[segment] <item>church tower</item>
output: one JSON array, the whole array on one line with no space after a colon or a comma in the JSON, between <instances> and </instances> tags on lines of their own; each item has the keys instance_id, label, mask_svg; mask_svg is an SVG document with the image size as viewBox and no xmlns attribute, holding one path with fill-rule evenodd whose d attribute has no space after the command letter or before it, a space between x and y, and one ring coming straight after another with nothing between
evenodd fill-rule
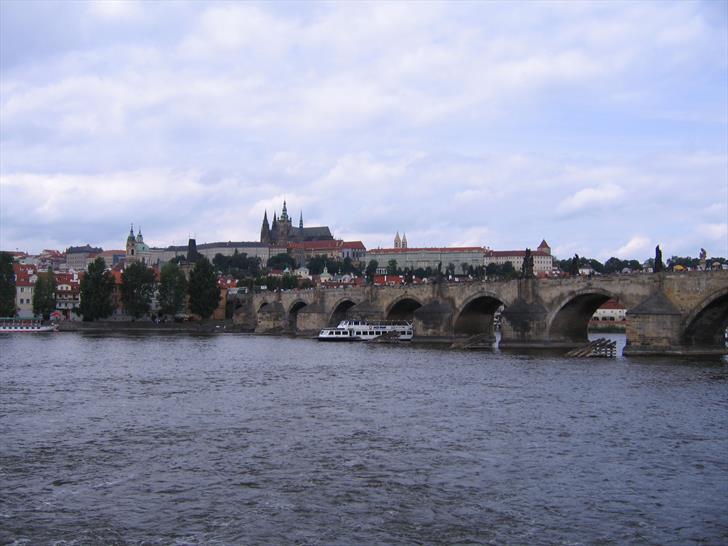
<instances>
[{"instance_id":1,"label":"church tower","mask_svg":"<svg viewBox=\"0 0 728 546\"><path fill-rule=\"evenodd\" d=\"M129 234L127 238L126 245L126 255L127 261L133 261L135 253L136 239L133 230L133 224L132 222Z\"/></svg>"},{"instance_id":2,"label":"church tower","mask_svg":"<svg viewBox=\"0 0 728 546\"><path fill-rule=\"evenodd\" d=\"M270 244L270 229L267 217L267 209L264 213L264 217L262 222L260 238L260 242L264 244Z\"/></svg>"},{"instance_id":3,"label":"church tower","mask_svg":"<svg viewBox=\"0 0 728 546\"><path fill-rule=\"evenodd\" d=\"M277 222L277 226L276 243L283 245L287 245L291 231L292 223L287 211L287 205L285 200L284 200L282 212Z\"/></svg>"},{"instance_id":4,"label":"church tower","mask_svg":"<svg viewBox=\"0 0 728 546\"><path fill-rule=\"evenodd\" d=\"M408 246L406 235L406 234L403 233L403 235L401 243L401 248L405 248L405 250Z\"/></svg>"},{"instance_id":5,"label":"church tower","mask_svg":"<svg viewBox=\"0 0 728 546\"><path fill-rule=\"evenodd\" d=\"M399 234L397 230L394 240L394 248L402 248L402 242Z\"/></svg>"}]
</instances>

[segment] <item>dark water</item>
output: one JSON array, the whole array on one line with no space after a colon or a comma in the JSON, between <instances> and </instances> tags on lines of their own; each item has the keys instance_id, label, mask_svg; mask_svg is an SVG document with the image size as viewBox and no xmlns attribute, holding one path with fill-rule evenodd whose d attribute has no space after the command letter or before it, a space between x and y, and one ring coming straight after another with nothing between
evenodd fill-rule
<instances>
[{"instance_id":1,"label":"dark water","mask_svg":"<svg viewBox=\"0 0 728 546\"><path fill-rule=\"evenodd\" d=\"M313 341L247 336L104 336L53 334L0 337L0 542L12 544L644 544L728 544L728 366L725 360L574 360L358 344L321 344Z\"/></svg>"}]
</instances>

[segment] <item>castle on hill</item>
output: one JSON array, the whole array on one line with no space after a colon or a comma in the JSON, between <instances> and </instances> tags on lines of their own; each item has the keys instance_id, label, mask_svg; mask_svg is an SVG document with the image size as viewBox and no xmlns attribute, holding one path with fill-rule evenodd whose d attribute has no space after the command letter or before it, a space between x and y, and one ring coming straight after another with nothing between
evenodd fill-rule
<instances>
[{"instance_id":1,"label":"castle on hill","mask_svg":"<svg viewBox=\"0 0 728 546\"><path fill-rule=\"evenodd\" d=\"M333 237L328 226L308 227L304 227L302 213L300 214L298 227L294 227L288 213L285 199L280 217L274 212L272 221L269 226L267 211L264 212L264 216L261 228L260 241L262 244L278 246L286 246L290 243L313 241L332 241Z\"/></svg>"}]
</instances>

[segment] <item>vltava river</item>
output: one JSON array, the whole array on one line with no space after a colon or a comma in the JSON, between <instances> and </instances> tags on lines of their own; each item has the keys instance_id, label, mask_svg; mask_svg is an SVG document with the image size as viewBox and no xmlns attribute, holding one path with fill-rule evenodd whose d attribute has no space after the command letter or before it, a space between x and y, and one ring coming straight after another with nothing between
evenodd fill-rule
<instances>
[{"instance_id":1,"label":"vltava river","mask_svg":"<svg viewBox=\"0 0 728 546\"><path fill-rule=\"evenodd\" d=\"M70 334L8 335L0 338L0 542L12 544L578 544L728 544L728 366L724 360L651 359L581 360L361 344L323 344L309 340L233 335L102 336Z\"/></svg>"}]
</instances>

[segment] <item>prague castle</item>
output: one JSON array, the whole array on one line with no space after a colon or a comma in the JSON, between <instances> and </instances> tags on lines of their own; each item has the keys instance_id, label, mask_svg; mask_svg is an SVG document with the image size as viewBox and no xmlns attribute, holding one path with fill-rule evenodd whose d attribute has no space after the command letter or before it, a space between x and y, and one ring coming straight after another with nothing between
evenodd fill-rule
<instances>
[{"instance_id":1,"label":"prague castle","mask_svg":"<svg viewBox=\"0 0 728 546\"><path fill-rule=\"evenodd\" d=\"M291 219L288 214L286 201L284 200L281 214L278 218L274 212L272 221L269 226L266 210L262 222L260 240L261 243L271 245L286 246L290 243L298 242L297 243L313 241L332 241L333 237L328 226L314 227L304 227L302 213L300 214L298 227L294 228Z\"/></svg>"},{"instance_id":2,"label":"prague castle","mask_svg":"<svg viewBox=\"0 0 728 546\"><path fill-rule=\"evenodd\" d=\"M133 225L126 240L126 263L139 261L148 265L157 265L180 256L190 260L191 249L195 256L202 255L212 260L216 254L230 256L236 252L259 258L264 265L271 256L282 253L291 253L298 264L302 265L307 259L315 255L324 255L337 258L349 257L353 259L362 259L365 250L363 244L359 241L349 243L335 240L328 226L304 227L302 212L299 217L298 227L294 227L287 210L287 205L284 200L280 217L274 212L270 225L265 211L259 241L197 243L191 238L188 245L157 248L148 246L144 240L140 229L135 236Z\"/></svg>"}]
</instances>

